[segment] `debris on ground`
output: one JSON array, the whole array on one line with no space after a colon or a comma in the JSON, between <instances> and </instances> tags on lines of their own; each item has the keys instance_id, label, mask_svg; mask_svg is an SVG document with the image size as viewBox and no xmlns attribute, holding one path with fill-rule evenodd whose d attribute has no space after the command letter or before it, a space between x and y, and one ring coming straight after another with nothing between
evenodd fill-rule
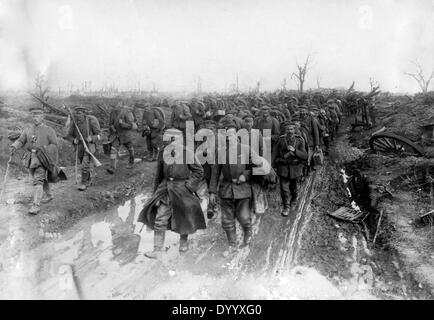
<instances>
[{"instance_id":1,"label":"debris on ground","mask_svg":"<svg viewBox=\"0 0 434 320\"><path fill-rule=\"evenodd\" d=\"M345 207L340 207L339 209L333 212L329 213L328 214L333 217L338 219L355 223L359 221L360 217L364 214L360 211Z\"/></svg>"}]
</instances>

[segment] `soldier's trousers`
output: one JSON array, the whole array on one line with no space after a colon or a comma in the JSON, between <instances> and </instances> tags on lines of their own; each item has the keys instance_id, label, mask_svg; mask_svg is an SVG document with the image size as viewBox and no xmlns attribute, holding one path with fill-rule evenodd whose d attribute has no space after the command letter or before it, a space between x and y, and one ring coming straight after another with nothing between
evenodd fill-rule
<instances>
[{"instance_id":1,"label":"soldier's trousers","mask_svg":"<svg viewBox=\"0 0 434 320\"><path fill-rule=\"evenodd\" d=\"M32 177L32 181L33 185L44 185L44 184L47 180L47 171L43 166L39 166L35 168L30 168L29 170Z\"/></svg>"},{"instance_id":2,"label":"soldier's trousers","mask_svg":"<svg viewBox=\"0 0 434 320\"><path fill-rule=\"evenodd\" d=\"M135 157L133 145L131 141L121 144L119 140L120 139L117 139L118 143L116 148L115 143L116 139L110 146L110 159L118 161L117 160L119 157L120 146L123 145L127 150L129 154L129 163L133 164L134 162L134 155Z\"/></svg>"},{"instance_id":3,"label":"soldier's trousers","mask_svg":"<svg viewBox=\"0 0 434 320\"><path fill-rule=\"evenodd\" d=\"M323 139L324 145L326 148L327 149L329 148L330 144L330 135L326 136L324 136Z\"/></svg>"},{"instance_id":4,"label":"soldier's trousers","mask_svg":"<svg viewBox=\"0 0 434 320\"><path fill-rule=\"evenodd\" d=\"M35 168L30 168L29 170L32 177L32 183L34 187L40 186L41 185L43 186L43 190L47 195L51 194L49 183L47 179L47 171L43 166L39 166Z\"/></svg>"},{"instance_id":5,"label":"soldier's trousers","mask_svg":"<svg viewBox=\"0 0 434 320\"><path fill-rule=\"evenodd\" d=\"M290 205L290 203L296 202L298 197L298 178L290 179L280 176L280 189L282 201L284 208L288 208Z\"/></svg>"},{"instance_id":6,"label":"soldier's trousers","mask_svg":"<svg viewBox=\"0 0 434 320\"><path fill-rule=\"evenodd\" d=\"M150 134L146 136L146 143L148 152L152 153L153 149L151 136Z\"/></svg>"},{"instance_id":7,"label":"soldier's trousers","mask_svg":"<svg viewBox=\"0 0 434 320\"><path fill-rule=\"evenodd\" d=\"M82 165L81 170L82 176L83 174L86 176L93 177L94 175L95 170L94 169L94 163L90 155L86 152L85 152L81 163Z\"/></svg>"},{"instance_id":8,"label":"soldier's trousers","mask_svg":"<svg viewBox=\"0 0 434 320\"><path fill-rule=\"evenodd\" d=\"M161 200L159 205L157 208L157 213L155 217L154 226L154 230L157 231L166 231L168 228L168 224L170 219L172 215L172 210L170 205L168 196L167 196L162 200Z\"/></svg>"},{"instance_id":9,"label":"soldier's trousers","mask_svg":"<svg viewBox=\"0 0 434 320\"><path fill-rule=\"evenodd\" d=\"M236 218L243 228L251 228L252 222L250 206L250 198L246 198L242 199L220 199L220 203L222 216L222 226L224 230L235 230L235 220Z\"/></svg>"}]
</instances>

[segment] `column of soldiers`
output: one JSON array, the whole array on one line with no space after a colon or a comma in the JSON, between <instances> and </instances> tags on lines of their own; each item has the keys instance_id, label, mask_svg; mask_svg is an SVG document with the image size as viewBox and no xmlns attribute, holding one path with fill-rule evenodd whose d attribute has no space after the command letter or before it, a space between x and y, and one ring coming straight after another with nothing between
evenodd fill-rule
<instances>
[{"instance_id":1,"label":"column of soldiers","mask_svg":"<svg viewBox=\"0 0 434 320\"><path fill-rule=\"evenodd\" d=\"M226 151L231 148L241 149L241 141L235 146L228 146L230 136L235 135L237 130L245 128L249 133L253 129L258 129L261 135L266 128L271 131L271 165L279 178L282 207L281 215L285 217L295 213L298 202L299 181L315 170L315 165L312 161L312 155L320 149L328 150L331 142L336 136L342 116L342 105L339 99L333 98L315 104L308 98L302 103L295 97L275 97L275 99L265 96L256 99L238 98L227 99L219 97L206 97L201 101L196 98L189 103L184 101L173 104L171 120L167 125L167 131L182 138L188 120L194 121L195 129L208 128L216 132L217 128L227 130ZM207 182L210 204L207 217L212 219L215 206L219 204L221 211L221 224L227 238L229 254L237 250L236 221L240 223L243 233L243 242L240 246L248 246L252 239L252 219L254 212L252 185L254 178L251 170L259 164L251 159L245 165L239 161L235 164L229 164L227 151L225 164L201 164L196 158L194 164L166 164L160 151L154 195L141 212L138 220L154 230L154 249L144 255L150 258L160 258L164 250L164 232L170 230L180 234L179 252L188 251L188 235L206 227L200 207L199 199L196 193L201 180ZM262 178L273 182L272 173ZM261 143L259 150L259 156L264 151Z\"/></svg>"},{"instance_id":2,"label":"column of soldiers","mask_svg":"<svg viewBox=\"0 0 434 320\"><path fill-rule=\"evenodd\" d=\"M221 207L221 224L227 238L229 252L236 251L236 219L243 229L243 246L248 246L252 238L253 198L251 185L255 178L251 171L259 164L250 157L247 164L218 164L200 163L196 158L192 164L169 164L164 161L165 147L171 142L163 141L164 132L170 132L180 142L186 131L186 121L194 121L196 131L202 128L208 128L214 131L219 128L226 129L229 137L235 135L238 129L258 129L262 135L265 129L271 131L271 173L263 177L264 181L277 183L273 173L278 175L282 205L281 215L285 217L295 213L297 207L299 183L316 168L311 156L321 149L327 152L331 142L336 136L342 117L342 102L336 98L314 100L307 96L299 98L285 95L262 94L258 96L207 96L200 100L196 98L191 101L176 101L172 106L171 119L166 122L163 111L147 103L137 103L133 106L120 104L111 110L109 125L110 135L108 140L110 159L109 174L115 174L121 145L128 151L128 168L133 168L135 154L133 143L134 132L139 130L134 108L143 109L142 134L146 139L148 155L145 159L149 161L158 161L157 171L153 196L140 213L138 220L154 230L154 249L145 255L150 258L160 258L164 250L165 231L170 230L180 234L180 252L188 251L188 235L207 227L197 193L204 180L209 190L210 208ZM95 144L101 139L101 130L98 120L93 116L86 114L84 108L77 106L74 110L75 125L69 127L66 138L76 146L78 158L82 166L82 180L78 190L86 190L91 184L95 175L90 153L96 152ZM11 147L11 153L27 144L31 154L36 147L53 145L57 143L54 131L42 124L42 110L32 110L35 122L32 129L25 131ZM32 155L28 164L34 178L35 194L31 213L38 213L44 190L48 201L52 198L44 170ZM259 156L263 155L264 147L260 136ZM175 150L171 150L171 156L182 156ZM231 148L242 148L241 142ZM211 208L208 219L214 215ZM184 146L183 154L188 151Z\"/></svg>"}]
</instances>

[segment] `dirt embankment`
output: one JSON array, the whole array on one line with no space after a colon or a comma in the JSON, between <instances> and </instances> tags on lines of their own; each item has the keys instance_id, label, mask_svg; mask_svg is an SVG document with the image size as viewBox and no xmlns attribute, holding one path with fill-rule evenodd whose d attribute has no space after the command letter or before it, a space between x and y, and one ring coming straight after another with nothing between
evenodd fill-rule
<instances>
[{"instance_id":1,"label":"dirt embankment","mask_svg":"<svg viewBox=\"0 0 434 320\"><path fill-rule=\"evenodd\" d=\"M434 298L433 237L432 226L421 223L420 215L433 209L433 188L431 178L434 163L430 156L430 142L422 136L421 119L434 112L433 104L420 103L420 97L406 100L396 99L377 106L377 126L369 130L351 131L349 127L351 119L343 126L340 137L331 150L329 162L320 183L317 187L317 195L312 202L313 217L303 237L299 263L314 267L338 283L339 278L358 279L358 284L351 280L348 291L367 283L372 284L376 296L387 299L402 298L415 298L430 299ZM404 135L426 151L426 157L399 157L392 155L373 154L369 148L369 136L384 125L388 131ZM350 189L354 199L366 217L363 224L355 224L335 219L327 215L342 206L352 207L346 187ZM341 172L342 168L352 183L344 184Z\"/></svg>"}]
</instances>

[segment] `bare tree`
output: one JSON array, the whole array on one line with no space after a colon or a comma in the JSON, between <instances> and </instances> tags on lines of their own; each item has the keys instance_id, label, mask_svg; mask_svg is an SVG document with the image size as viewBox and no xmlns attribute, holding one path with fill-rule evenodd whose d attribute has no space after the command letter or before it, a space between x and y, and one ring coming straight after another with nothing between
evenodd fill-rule
<instances>
[{"instance_id":1,"label":"bare tree","mask_svg":"<svg viewBox=\"0 0 434 320\"><path fill-rule=\"evenodd\" d=\"M293 72L291 76L292 79L296 79L295 80L297 84L299 92L303 92L306 75L309 68L309 66L311 62L309 59L310 59L310 54L309 54L306 59L305 63L302 65L300 65L297 61L297 73L295 73Z\"/></svg>"},{"instance_id":2,"label":"bare tree","mask_svg":"<svg viewBox=\"0 0 434 320\"><path fill-rule=\"evenodd\" d=\"M284 78L282 84L282 91L286 91L286 88L287 80L288 79Z\"/></svg>"},{"instance_id":3,"label":"bare tree","mask_svg":"<svg viewBox=\"0 0 434 320\"><path fill-rule=\"evenodd\" d=\"M427 79L423 74L422 66L417 62L412 62L416 67L416 72L414 73L405 72L406 75L410 76L415 79L418 83L423 93L427 93L429 85L434 76L434 69L433 69L429 77Z\"/></svg>"},{"instance_id":4,"label":"bare tree","mask_svg":"<svg viewBox=\"0 0 434 320\"><path fill-rule=\"evenodd\" d=\"M379 87L379 85L378 81L377 81L372 77L369 78L370 87L371 91L376 87Z\"/></svg>"},{"instance_id":5,"label":"bare tree","mask_svg":"<svg viewBox=\"0 0 434 320\"><path fill-rule=\"evenodd\" d=\"M39 72L36 76L35 79L35 95L36 95L42 100L47 101L49 97L48 96L49 88L47 85L45 78L45 76Z\"/></svg>"},{"instance_id":6,"label":"bare tree","mask_svg":"<svg viewBox=\"0 0 434 320\"><path fill-rule=\"evenodd\" d=\"M256 92L259 93L260 91L261 81L257 81L256 84Z\"/></svg>"},{"instance_id":7,"label":"bare tree","mask_svg":"<svg viewBox=\"0 0 434 320\"><path fill-rule=\"evenodd\" d=\"M318 75L316 79L317 84L317 88L320 89L321 87L320 82L320 78Z\"/></svg>"}]
</instances>

